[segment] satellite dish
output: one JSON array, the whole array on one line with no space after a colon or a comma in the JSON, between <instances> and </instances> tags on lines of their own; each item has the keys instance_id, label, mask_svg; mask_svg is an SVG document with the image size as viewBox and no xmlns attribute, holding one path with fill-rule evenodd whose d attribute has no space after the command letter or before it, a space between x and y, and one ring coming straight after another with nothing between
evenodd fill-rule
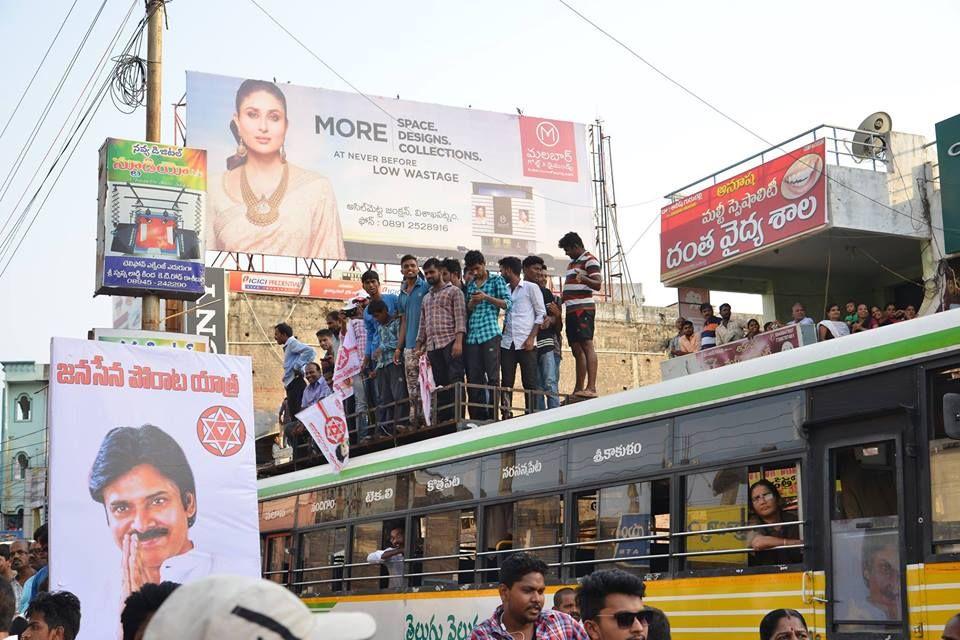
<instances>
[{"instance_id":1,"label":"satellite dish","mask_svg":"<svg viewBox=\"0 0 960 640\"><path fill-rule=\"evenodd\" d=\"M892 121L890 115L885 112L876 112L867 117L858 127L852 141L851 154L858 160L878 158L883 156L888 146L887 137L892 127Z\"/></svg>"}]
</instances>

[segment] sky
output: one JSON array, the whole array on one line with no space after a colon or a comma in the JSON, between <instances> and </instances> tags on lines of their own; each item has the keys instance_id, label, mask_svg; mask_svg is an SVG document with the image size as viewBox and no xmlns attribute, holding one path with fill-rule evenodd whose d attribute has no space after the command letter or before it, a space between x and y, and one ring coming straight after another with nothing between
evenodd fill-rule
<instances>
[{"instance_id":1,"label":"sky","mask_svg":"<svg viewBox=\"0 0 960 640\"><path fill-rule=\"evenodd\" d=\"M686 94L555 0L413 1L334 2L258 0L266 9L349 82L369 94L511 113L519 107L527 114L588 123L600 119L611 138L620 229L633 281L642 283L647 304L666 305L676 302L676 291L659 285L658 223L636 242L664 203L662 195L762 150L766 145ZM954 28L960 21L960 4L953 2L807 2L802 5L756 1L663 3L604 0L568 0L571 4L657 67L769 141L779 141L823 123L854 127L875 110L890 112L895 130L933 137L934 124L960 111L960 90L947 65L956 58ZM0 282L0 360L29 359L47 361L51 335L81 337L89 328L112 326L109 297L93 298L96 230L97 152L105 137L143 139L145 111L124 115L106 99ZM184 94L186 69L350 91L349 87L266 18L250 0L178 0L168 5L169 28L164 35L163 142L173 142L173 104ZM0 0L0 43L6 86L0 97L0 128L5 125L73 0L50 0L40 3ZM0 224L23 209L16 201L26 190L46 151L131 3L127 0L108 0L21 168L0 202ZM0 142L0 180L7 176L101 3L79 0L53 49ZM735 311L760 313L759 297L720 293L713 300L731 300Z\"/></svg>"}]
</instances>

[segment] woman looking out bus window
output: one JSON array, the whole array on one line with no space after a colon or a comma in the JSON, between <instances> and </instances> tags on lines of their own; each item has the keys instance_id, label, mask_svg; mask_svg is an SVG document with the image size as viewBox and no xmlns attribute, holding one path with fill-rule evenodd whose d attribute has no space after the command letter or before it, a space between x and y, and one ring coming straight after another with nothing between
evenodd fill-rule
<instances>
[{"instance_id":1,"label":"woman looking out bus window","mask_svg":"<svg viewBox=\"0 0 960 640\"><path fill-rule=\"evenodd\" d=\"M782 549L786 546L802 544L796 514L784 511L782 498L774 484L764 478L751 485L750 492L751 525L767 525L748 532L747 540L749 545L755 552L750 558L750 566L786 564L802 562L802 553L800 549Z\"/></svg>"}]
</instances>

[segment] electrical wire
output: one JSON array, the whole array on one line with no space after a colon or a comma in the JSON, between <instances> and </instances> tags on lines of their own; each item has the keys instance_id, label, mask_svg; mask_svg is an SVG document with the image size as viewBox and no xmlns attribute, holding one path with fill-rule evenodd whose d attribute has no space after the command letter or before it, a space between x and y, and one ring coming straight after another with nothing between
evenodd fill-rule
<instances>
[{"instance_id":1,"label":"electrical wire","mask_svg":"<svg viewBox=\"0 0 960 640\"><path fill-rule=\"evenodd\" d=\"M398 118L392 114L370 96L362 91L317 54L300 39L281 23L256 0L249 0L257 9L302 48L354 91L387 116L392 122L397 122ZM459 158L451 158L455 162L488 179L499 184L508 185L509 183L478 168ZM568 206L578 208L594 210L594 205L588 205L565 201L549 197L534 191L532 195L535 198Z\"/></svg>"},{"instance_id":2,"label":"electrical wire","mask_svg":"<svg viewBox=\"0 0 960 640\"><path fill-rule=\"evenodd\" d=\"M75 122L74 128L70 135L31 199L22 212L18 221L18 226L25 218L43 189L47 180L53 173L61 159L66 158L60 166L59 171L33 215L29 224L12 251L8 253L5 263L0 271L0 280L3 277L39 215L59 180L102 103L111 84L112 74L103 82L83 113ZM124 48L124 52L129 52L139 38L146 27L150 16L144 16L138 24L133 35ZM127 15L120 25L121 32L138 0L134 0ZM160 2L155 5L154 11L164 3ZM9 241L5 244L9 248ZM0 255L0 262L4 257Z\"/></svg>"},{"instance_id":3,"label":"electrical wire","mask_svg":"<svg viewBox=\"0 0 960 640\"><path fill-rule=\"evenodd\" d=\"M679 81L675 79L642 56L628 45L572 6L565 0L556 0L582 20L628 52L632 56L669 82L708 108L772 149L778 149L795 160L801 159L792 152L787 152L782 145L776 145L752 129L710 102ZM916 220L912 215L901 211L868 195L833 177L824 172L824 177L829 181L877 205L894 213L911 219ZM934 230L946 231L946 229L934 226L931 222L922 219L918 221ZM950 231L960 231L951 227Z\"/></svg>"},{"instance_id":4,"label":"electrical wire","mask_svg":"<svg viewBox=\"0 0 960 640\"><path fill-rule=\"evenodd\" d=\"M71 130L75 127L83 111L80 107L86 100L89 95L88 91L96 78L100 75L109 54L113 49L133 11L136 4L135 0L131 4L126 15L105 49L101 57L70 110L59 130L52 140L44 156L31 177L13 208L11 214L19 208L30 189L30 185L35 181L70 121L71 116L75 115ZM25 214L21 214L17 221L0 242L0 263L4 253L9 246L23 222Z\"/></svg>"},{"instance_id":5,"label":"electrical wire","mask_svg":"<svg viewBox=\"0 0 960 640\"><path fill-rule=\"evenodd\" d=\"M74 0L62 21L50 44L43 55L41 60L28 83L21 94L19 99L2 130L0 130L0 138L1 140L17 113L32 85L38 75L50 52L55 45L63 29L74 9L78 0Z\"/></svg>"}]
</instances>

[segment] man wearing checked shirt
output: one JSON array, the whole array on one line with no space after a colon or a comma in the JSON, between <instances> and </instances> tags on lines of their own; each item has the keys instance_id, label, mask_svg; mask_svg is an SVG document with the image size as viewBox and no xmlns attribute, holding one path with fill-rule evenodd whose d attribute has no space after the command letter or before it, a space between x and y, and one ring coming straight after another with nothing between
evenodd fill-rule
<instances>
[{"instance_id":1,"label":"man wearing checked shirt","mask_svg":"<svg viewBox=\"0 0 960 640\"><path fill-rule=\"evenodd\" d=\"M487 272L484 254L476 250L470 250L464 257L465 268L473 277L466 289L468 320L466 343L467 379L469 384L500 386L500 345L502 332L499 320L500 310L509 311L511 307L511 296L505 281L499 274ZM475 420L494 420L496 415L492 400L484 389L469 389L470 417Z\"/></svg>"}]
</instances>

